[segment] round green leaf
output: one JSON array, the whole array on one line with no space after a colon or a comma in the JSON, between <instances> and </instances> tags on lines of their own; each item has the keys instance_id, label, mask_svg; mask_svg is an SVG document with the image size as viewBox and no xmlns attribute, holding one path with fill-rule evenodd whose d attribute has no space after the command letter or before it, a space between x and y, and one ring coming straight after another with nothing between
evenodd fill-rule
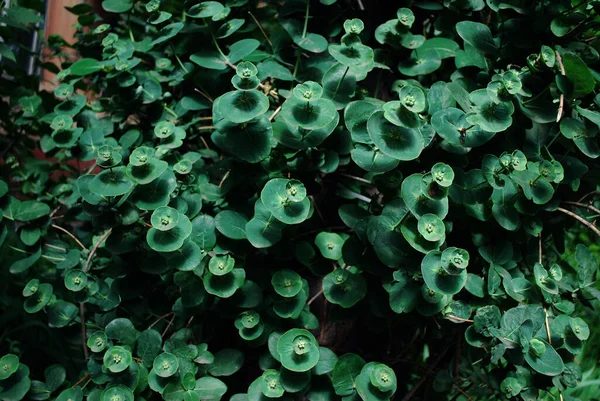
<instances>
[{"instance_id":1,"label":"round green leaf","mask_svg":"<svg viewBox=\"0 0 600 401\"><path fill-rule=\"evenodd\" d=\"M367 293L367 283L361 275L353 273L348 270L342 269L336 269L323 278L322 288L325 298L331 303L339 305L344 308L349 308L353 306L365 297Z\"/></svg>"},{"instance_id":2,"label":"round green leaf","mask_svg":"<svg viewBox=\"0 0 600 401\"><path fill-rule=\"evenodd\" d=\"M156 374L161 377L167 378L172 376L176 373L179 368L179 362L178 358L174 355L168 352L164 352L155 358L153 364L153 369Z\"/></svg>"},{"instance_id":3,"label":"round green leaf","mask_svg":"<svg viewBox=\"0 0 600 401\"><path fill-rule=\"evenodd\" d=\"M275 291L281 296L287 298L295 296L302 290L302 280L300 276L295 272L288 269L278 270L278 271L274 273L271 279L271 283Z\"/></svg>"},{"instance_id":4,"label":"round green leaf","mask_svg":"<svg viewBox=\"0 0 600 401\"><path fill-rule=\"evenodd\" d=\"M0 380L4 380L10 377L14 373L18 370L19 366L19 360L17 356L13 354L8 354L0 358Z\"/></svg>"},{"instance_id":5,"label":"round green leaf","mask_svg":"<svg viewBox=\"0 0 600 401\"><path fill-rule=\"evenodd\" d=\"M103 390L100 396L100 401L134 401L134 396L132 390L128 387L124 385L120 384L119 385L111 386Z\"/></svg>"},{"instance_id":6,"label":"round green leaf","mask_svg":"<svg viewBox=\"0 0 600 401\"><path fill-rule=\"evenodd\" d=\"M104 331L97 331L87 338L87 346L94 352L101 352L107 347L108 343L108 339Z\"/></svg>"},{"instance_id":7,"label":"round green leaf","mask_svg":"<svg viewBox=\"0 0 600 401\"><path fill-rule=\"evenodd\" d=\"M132 361L132 356L130 351L123 347L119 346L113 346L106 351L103 358L104 366L113 373L118 373L122 372L129 367Z\"/></svg>"},{"instance_id":8,"label":"round green leaf","mask_svg":"<svg viewBox=\"0 0 600 401\"><path fill-rule=\"evenodd\" d=\"M339 260L342 256L342 248L344 243L344 239L340 235L336 233L321 232L317 235L315 239L315 243L323 256L328 259L335 260Z\"/></svg>"},{"instance_id":9,"label":"round green leaf","mask_svg":"<svg viewBox=\"0 0 600 401\"><path fill-rule=\"evenodd\" d=\"M442 268L441 261L441 257L442 253L438 251L430 251L423 259L421 265L421 270L425 283L432 289L447 295L452 295L457 293L465 286L467 279L466 269L457 274L450 275Z\"/></svg>"},{"instance_id":10,"label":"round green leaf","mask_svg":"<svg viewBox=\"0 0 600 401\"><path fill-rule=\"evenodd\" d=\"M76 292L83 290L87 286L88 278L87 274L80 270L75 269L69 271L65 276L64 280L65 286L68 290Z\"/></svg>"},{"instance_id":11,"label":"round green leaf","mask_svg":"<svg viewBox=\"0 0 600 401\"><path fill-rule=\"evenodd\" d=\"M312 369L318 362L320 354L317 341L309 331L301 329L291 329L282 335L277 343L277 349L282 365L287 369L294 372L303 372Z\"/></svg>"},{"instance_id":12,"label":"round green leaf","mask_svg":"<svg viewBox=\"0 0 600 401\"><path fill-rule=\"evenodd\" d=\"M396 159L404 161L409 161L418 158L424 147L424 141L419 131L413 129L395 125L386 120L383 112L379 111L372 114L369 119L367 125L369 134L375 145L385 154Z\"/></svg>"}]
</instances>

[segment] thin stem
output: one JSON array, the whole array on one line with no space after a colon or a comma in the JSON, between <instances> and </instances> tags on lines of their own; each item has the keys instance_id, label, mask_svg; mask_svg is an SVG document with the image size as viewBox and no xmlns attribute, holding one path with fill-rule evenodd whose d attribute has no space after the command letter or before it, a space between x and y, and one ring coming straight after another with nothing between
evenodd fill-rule
<instances>
[{"instance_id":1,"label":"thin stem","mask_svg":"<svg viewBox=\"0 0 600 401\"><path fill-rule=\"evenodd\" d=\"M539 250L539 256L538 258L539 264L542 264L542 255L543 257L542 250L542 237L540 232L538 243L540 245L538 246Z\"/></svg>"},{"instance_id":2,"label":"thin stem","mask_svg":"<svg viewBox=\"0 0 600 401\"><path fill-rule=\"evenodd\" d=\"M600 237L600 230L599 230L591 223L574 213L563 208L559 207L558 206L557 210L572 217L577 220L583 224L591 230L598 236Z\"/></svg>"},{"instance_id":3,"label":"thin stem","mask_svg":"<svg viewBox=\"0 0 600 401\"><path fill-rule=\"evenodd\" d=\"M364 178L355 176L348 174L344 173L340 173L340 175L341 175L348 178L361 182L368 184L372 184L372 182Z\"/></svg>"},{"instance_id":4,"label":"thin stem","mask_svg":"<svg viewBox=\"0 0 600 401\"><path fill-rule=\"evenodd\" d=\"M112 227L104 233L96 243L92 249L86 261L85 268L84 266L83 272L85 272L89 271L89 270L91 263L92 258L96 252L100 245L108 236L112 231Z\"/></svg>"},{"instance_id":5,"label":"thin stem","mask_svg":"<svg viewBox=\"0 0 600 401\"><path fill-rule=\"evenodd\" d=\"M313 296L307 303L308 306L310 306L319 296L323 294L323 289L321 289L318 293Z\"/></svg>"},{"instance_id":6,"label":"thin stem","mask_svg":"<svg viewBox=\"0 0 600 401\"><path fill-rule=\"evenodd\" d=\"M167 112L177 119L178 117L178 115L170 108L166 105L163 105L163 107L165 110Z\"/></svg>"},{"instance_id":7,"label":"thin stem","mask_svg":"<svg viewBox=\"0 0 600 401\"><path fill-rule=\"evenodd\" d=\"M344 80L346 75L349 70L349 67L347 67L342 77L338 83L334 92L332 99L336 99L335 98L341 85Z\"/></svg>"},{"instance_id":8,"label":"thin stem","mask_svg":"<svg viewBox=\"0 0 600 401\"><path fill-rule=\"evenodd\" d=\"M269 118L269 121L272 121L275 117L281 110L282 106L280 105L272 114Z\"/></svg>"},{"instance_id":9,"label":"thin stem","mask_svg":"<svg viewBox=\"0 0 600 401\"><path fill-rule=\"evenodd\" d=\"M161 316L156 320L149 326L148 325L148 329L150 329L160 322L162 320L174 314L174 312L170 312Z\"/></svg>"},{"instance_id":10,"label":"thin stem","mask_svg":"<svg viewBox=\"0 0 600 401\"><path fill-rule=\"evenodd\" d=\"M87 342L86 327L85 318L84 303L80 301L79 306L79 311L81 323L81 331L82 345L84 353L85 359L86 361L89 360L89 355L87 347ZM78 384L80 383L78 382L74 387Z\"/></svg>"},{"instance_id":11,"label":"thin stem","mask_svg":"<svg viewBox=\"0 0 600 401\"><path fill-rule=\"evenodd\" d=\"M200 94L204 97L210 102L212 103L214 102L212 98L204 92L197 88L194 88L194 91L198 92Z\"/></svg>"},{"instance_id":12,"label":"thin stem","mask_svg":"<svg viewBox=\"0 0 600 401\"><path fill-rule=\"evenodd\" d=\"M230 174L231 170L228 170L224 175L220 181L218 185L219 188L221 188L224 182L228 177Z\"/></svg>"},{"instance_id":13,"label":"thin stem","mask_svg":"<svg viewBox=\"0 0 600 401\"><path fill-rule=\"evenodd\" d=\"M54 228L63 232L73 239L84 251L86 248L74 235L67 230L62 227L58 226L59 225L52 224L51 226Z\"/></svg>"},{"instance_id":14,"label":"thin stem","mask_svg":"<svg viewBox=\"0 0 600 401\"><path fill-rule=\"evenodd\" d=\"M228 57L223 53L214 35L211 30L211 37L214 44L215 45L218 52L228 64L228 65L230 64L229 61Z\"/></svg>"},{"instance_id":15,"label":"thin stem","mask_svg":"<svg viewBox=\"0 0 600 401\"><path fill-rule=\"evenodd\" d=\"M588 204L585 204L577 202L568 201L564 201L561 203L577 206L582 207L594 212L598 214L600 214L600 209L597 208L592 205Z\"/></svg>"},{"instance_id":16,"label":"thin stem","mask_svg":"<svg viewBox=\"0 0 600 401\"><path fill-rule=\"evenodd\" d=\"M362 2L362 0L357 0L358 5L360 10L363 11L365 10L365 8Z\"/></svg>"},{"instance_id":17,"label":"thin stem","mask_svg":"<svg viewBox=\"0 0 600 401\"><path fill-rule=\"evenodd\" d=\"M201 117L197 119L200 121L208 121L213 119L213 117L212 116L209 116L205 117Z\"/></svg>"},{"instance_id":18,"label":"thin stem","mask_svg":"<svg viewBox=\"0 0 600 401\"><path fill-rule=\"evenodd\" d=\"M90 377L90 373L86 373L83 377L74 384L71 388L74 388L81 384L84 381Z\"/></svg>"},{"instance_id":19,"label":"thin stem","mask_svg":"<svg viewBox=\"0 0 600 401\"><path fill-rule=\"evenodd\" d=\"M296 80L296 78L302 54L301 50L298 49L298 54L295 65L294 66L292 83L290 84L292 85L290 90L292 89Z\"/></svg>"},{"instance_id":20,"label":"thin stem","mask_svg":"<svg viewBox=\"0 0 600 401\"><path fill-rule=\"evenodd\" d=\"M373 200L363 195L357 193L353 191L343 188L341 191L342 193L355 197L355 198L363 201L369 203Z\"/></svg>"},{"instance_id":21,"label":"thin stem","mask_svg":"<svg viewBox=\"0 0 600 401\"><path fill-rule=\"evenodd\" d=\"M196 129L201 130L213 130L216 128L213 126L201 126L203 127L199 127Z\"/></svg>"},{"instance_id":22,"label":"thin stem","mask_svg":"<svg viewBox=\"0 0 600 401\"><path fill-rule=\"evenodd\" d=\"M565 96L561 93L559 101L559 107L558 109L556 122L560 121L563 115L564 109ZM557 51L555 51L556 59L560 67L561 73L562 76L566 75L565 68L563 64L561 54Z\"/></svg>"},{"instance_id":23,"label":"thin stem","mask_svg":"<svg viewBox=\"0 0 600 401\"><path fill-rule=\"evenodd\" d=\"M172 324L174 320L175 317L174 313L172 317L161 335L161 337L163 337L164 338L168 330Z\"/></svg>"},{"instance_id":24,"label":"thin stem","mask_svg":"<svg viewBox=\"0 0 600 401\"><path fill-rule=\"evenodd\" d=\"M452 319L457 320L463 322L473 323L475 321L470 319L465 319L452 315L446 315L446 317Z\"/></svg>"},{"instance_id":25,"label":"thin stem","mask_svg":"<svg viewBox=\"0 0 600 401\"><path fill-rule=\"evenodd\" d=\"M274 52L273 44L272 43L268 37L266 33L260 23L252 13L253 12L248 11L248 13L251 17L262 33L266 40L270 46L273 52Z\"/></svg>"},{"instance_id":26,"label":"thin stem","mask_svg":"<svg viewBox=\"0 0 600 401\"><path fill-rule=\"evenodd\" d=\"M306 37L307 31L308 22L310 6L310 0L306 0L307 2L306 7L305 18L302 36L303 40Z\"/></svg>"}]
</instances>

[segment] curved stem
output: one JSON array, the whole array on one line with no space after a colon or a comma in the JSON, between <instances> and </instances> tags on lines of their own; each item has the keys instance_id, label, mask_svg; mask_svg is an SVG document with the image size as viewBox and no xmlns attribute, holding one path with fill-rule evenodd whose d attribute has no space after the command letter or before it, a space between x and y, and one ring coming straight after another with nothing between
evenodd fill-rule
<instances>
[{"instance_id":1,"label":"curved stem","mask_svg":"<svg viewBox=\"0 0 600 401\"><path fill-rule=\"evenodd\" d=\"M310 0L307 0L306 10L305 14L305 18L302 36L303 40L306 37L307 31L308 20L310 7Z\"/></svg>"},{"instance_id":2,"label":"curved stem","mask_svg":"<svg viewBox=\"0 0 600 401\"><path fill-rule=\"evenodd\" d=\"M563 208L559 207L558 206L557 210L572 217L577 220L583 224L591 230L598 236L600 237L600 230L591 223L574 213Z\"/></svg>"},{"instance_id":3,"label":"curved stem","mask_svg":"<svg viewBox=\"0 0 600 401\"><path fill-rule=\"evenodd\" d=\"M349 67L347 67L342 77L338 83L335 90L333 95L332 98L334 100L343 81L344 81L345 77L346 76L348 71L349 71Z\"/></svg>"}]
</instances>

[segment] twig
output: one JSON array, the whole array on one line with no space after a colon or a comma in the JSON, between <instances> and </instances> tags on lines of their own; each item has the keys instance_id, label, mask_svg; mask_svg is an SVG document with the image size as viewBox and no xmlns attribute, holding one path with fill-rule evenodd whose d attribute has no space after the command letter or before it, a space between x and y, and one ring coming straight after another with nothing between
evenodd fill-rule
<instances>
[{"instance_id":1,"label":"twig","mask_svg":"<svg viewBox=\"0 0 600 401\"><path fill-rule=\"evenodd\" d=\"M228 170L224 175L220 181L218 185L219 188L221 188L224 182L227 178L229 175L231 171L232 170Z\"/></svg>"},{"instance_id":2,"label":"twig","mask_svg":"<svg viewBox=\"0 0 600 401\"><path fill-rule=\"evenodd\" d=\"M62 227L58 226L59 225L52 224L51 226L54 228L63 232L69 236L84 250L87 248L71 233L67 230Z\"/></svg>"},{"instance_id":3,"label":"twig","mask_svg":"<svg viewBox=\"0 0 600 401\"><path fill-rule=\"evenodd\" d=\"M548 318L548 314L546 308L544 308L545 316L545 324L548 340L548 342L551 346L551 335Z\"/></svg>"},{"instance_id":4,"label":"twig","mask_svg":"<svg viewBox=\"0 0 600 401\"><path fill-rule=\"evenodd\" d=\"M591 211L596 212L594 213L600 214L600 209L597 208L592 205L588 204L585 204L577 202L567 201L563 201L562 203L586 208Z\"/></svg>"},{"instance_id":5,"label":"twig","mask_svg":"<svg viewBox=\"0 0 600 401\"><path fill-rule=\"evenodd\" d=\"M538 240L539 246L538 245L539 250L539 263L541 266L542 262L542 237L540 232L539 238L539 242Z\"/></svg>"},{"instance_id":6,"label":"twig","mask_svg":"<svg viewBox=\"0 0 600 401\"><path fill-rule=\"evenodd\" d=\"M323 293L323 289L321 289L318 293L313 296L307 303L308 307L309 306Z\"/></svg>"},{"instance_id":7,"label":"twig","mask_svg":"<svg viewBox=\"0 0 600 401\"><path fill-rule=\"evenodd\" d=\"M112 231L112 227L104 233L96 243L92 249L86 261L85 268L84 266L83 272L87 272L89 269L91 264L91 260L94 255L102 242L105 240Z\"/></svg>"},{"instance_id":8,"label":"twig","mask_svg":"<svg viewBox=\"0 0 600 401\"><path fill-rule=\"evenodd\" d=\"M80 301L79 306L79 311L81 323L81 329L82 345L84 353L85 359L87 362L89 359L89 355L87 347L87 343L86 328L85 318L84 303Z\"/></svg>"},{"instance_id":9,"label":"twig","mask_svg":"<svg viewBox=\"0 0 600 401\"><path fill-rule=\"evenodd\" d=\"M348 174L344 173L340 173L340 175L341 175L348 178L353 179L357 181L364 182L362 183L372 184L372 182L364 178L355 176Z\"/></svg>"},{"instance_id":10,"label":"twig","mask_svg":"<svg viewBox=\"0 0 600 401\"><path fill-rule=\"evenodd\" d=\"M281 110L282 106L280 105L272 114L269 118L269 121L272 121L275 117Z\"/></svg>"},{"instance_id":11,"label":"twig","mask_svg":"<svg viewBox=\"0 0 600 401\"><path fill-rule=\"evenodd\" d=\"M357 0L358 5L360 10L363 11L365 10L364 6L362 2L362 0Z\"/></svg>"},{"instance_id":12,"label":"twig","mask_svg":"<svg viewBox=\"0 0 600 401\"><path fill-rule=\"evenodd\" d=\"M557 116L556 122L558 123L561 119L563 115L564 109L565 96L561 93L559 102L559 106ZM556 51L555 50L556 58L556 59L560 67L561 73L562 76L566 75L565 69L563 64L561 55Z\"/></svg>"},{"instance_id":13,"label":"twig","mask_svg":"<svg viewBox=\"0 0 600 401\"><path fill-rule=\"evenodd\" d=\"M422 377L408 393L403 397L401 401L407 401L411 399L417 391L421 385L425 382L428 377L434 370L448 351L449 347L447 347L429 367L425 374Z\"/></svg>"},{"instance_id":14,"label":"twig","mask_svg":"<svg viewBox=\"0 0 600 401\"><path fill-rule=\"evenodd\" d=\"M581 202L586 198L590 196L600 194L600 191L593 191L591 192L590 192L586 194L581 198L577 201L580 202Z\"/></svg>"},{"instance_id":15,"label":"twig","mask_svg":"<svg viewBox=\"0 0 600 401\"><path fill-rule=\"evenodd\" d=\"M148 325L148 329L150 329L160 322L162 320L174 314L174 312L170 312L161 316L156 320L149 326Z\"/></svg>"},{"instance_id":16,"label":"twig","mask_svg":"<svg viewBox=\"0 0 600 401\"><path fill-rule=\"evenodd\" d=\"M83 377L74 384L71 388L75 388L76 387L88 378L90 377L90 373L86 373Z\"/></svg>"},{"instance_id":17,"label":"twig","mask_svg":"<svg viewBox=\"0 0 600 401\"><path fill-rule=\"evenodd\" d=\"M309 198L312 200L315 210L317 213L322 223L326 223L325 222L324 218L316 201L315 200L314 196L310 195Z\"/></svg>"},{"instance_id":18,"label":"twig","mask_svg":"<svg viewBox=\"0 0 600 401\"><path fill-rule=\"evenodd\" d=\"M200 138L203 143L205 147L208 151L212 151L211 150L208 144L204 138L205 137L200 136Z\"/></svg>"},{"instance_id":19,"label":"twig","mask_svg":"<svg viewBox=\"0 0 600 401\"><path fill-rule=\"evenodd\" d=\"M369 198L363 195L357 193L344 188L341 191L341 192L354 197L357 199L361 200L368 203L372 202L372 199Z\"/></svg>"},{"instance_id":20,"label":"twig","mask_svg":"<svg viewBox=\"0 0 600 401\"><path fill-rule=\"evenodd\" d=\"M161 337L164 337L165 336L168 330L172 324L175 317L174 313L172 317L161 335Z\"/></svg>"},{"instance_id":21,"label":"twig","mask_svg":"<svg viewBox=\"0 0 600 401\"><path fill-rule=\"evenodd\" d=\"M68 251L64 248L60 247L54 245L48 244L46 244L44 245L50 248L65 252Z\"/></svg>"},{"instance_id":22,"label":"twig","mask_svg":"<svg viewBox=\"0 0 600 401\"><path fill-rule=\"evenodd\" d=\"M461 318L456 316L447 314L446 317L448 318L457 320L463 322L473 323L474 321L475 320L465 319Z\"/></svg>"},{"instance_id":23,"label":"twig","mask_svg":"<svg viewBox=\"0 0 600 401\"><path fill-rule=\"evenodd\" d=\"M252 13L253 12L248 11L248 13L254 21L262 33L266 40L270 46L272 50L274 50L272 42L271 42L266 33L259 22Z\"/></svg>"},{"instance_id":24,"label":"twig","mask_svg":"<svg viewBox=\"0 0 600 401\"><path fill-rule=\"evenodd\" d=\"M199 127L196 129L201 130L213 130L216 128L213 126L201 126L203 127Z\"/></svg>"},{"instance_id":25,"label":"twig","mask_svg":"<svg viewBox=\"0 0 600 401\"><path fill-rule=\"evenodd\" d=\"M600 230L597 228L591 223L574 213L563 208L559 207L558 206L557 210L574 218L583 224L590 229L598 236L600 236Z\"/></svg>"},{"instance_id":26,"label":"twig","mask_svg":"<svg viewBox=\"0 0 600 401\"><path fill-rule=\"evenodd\" d=\"M197 88L194 88L194 90L200 94L212 103L215 101L209 96L205 93Z\"/></svg>"},{"instance_id":27,"label":"twig","mask_svg":"<svg viewBox=\"0 0 600 401\"><path fill-rule=\"evenodd\" d=\"M472 399L469 395L456 384L453 384L453 387L457 390L465 397L466 397L468 401L471 401Z\"/></svg>"},{"instance_id":28,"label":"twig","mask_svg":"<svg viewBox=\"0 0 600 401\"><path fill-rule=\"evenodd\" d=\"M213 117L211 116L208 116L204 117L200 117L199 120L202 121L208 121L213 119Z\"/></svg>"}]
</instances>

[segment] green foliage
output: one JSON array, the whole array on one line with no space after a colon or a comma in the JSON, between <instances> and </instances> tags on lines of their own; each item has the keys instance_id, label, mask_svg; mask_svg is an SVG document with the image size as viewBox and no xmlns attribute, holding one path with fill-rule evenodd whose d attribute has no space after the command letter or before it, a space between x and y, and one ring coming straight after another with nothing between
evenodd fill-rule
<instances>
[{"instance_id":1,"label":"green foliage","mask_svg":"<svg viewBox=\"0 0 600 401\"><path fill-rule=\"evenodd\" d=\"M34 31L44 7L36 2L14 2L0 14L0 260L5 267L0 274L0 400L119 401L159 398L169 401L263 401L270 399L377 401L415 397L453 400L514 398L524 400L591 399L576 386L594 375L595 312L600 298L598 286L597 234L600 109L599 2L590 0L379 2L333 0L144 2L104 0L105 22L84 2L68 9L77 16L78 31L73 41L50 36L47 46L58 65L36 60L39 66L57 74L59 84L52 93L38 90L39 78L25 74L16 63L25 54L14 44L20 31ZM82 57L70 62L63 47L72 46Z\"/></svg>"}]
</instances>

